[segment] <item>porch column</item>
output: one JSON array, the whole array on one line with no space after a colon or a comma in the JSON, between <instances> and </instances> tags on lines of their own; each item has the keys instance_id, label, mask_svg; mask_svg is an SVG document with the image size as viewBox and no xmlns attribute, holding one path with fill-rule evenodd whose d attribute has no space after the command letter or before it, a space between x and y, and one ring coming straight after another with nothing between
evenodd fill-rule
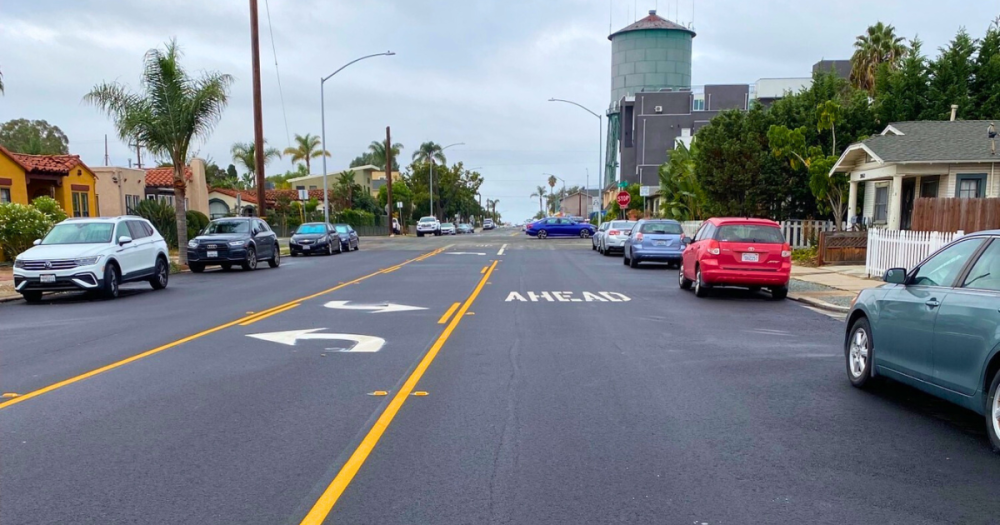
<instances>
[{"instance_id":1,"label":"porch column","mask_svg":"<svg viewBox=\"0 0 1000 525\"><path fill-rule=\"evenodd\" d=\"M889 199L888 222L887 227L891 230L899 230L901 219L902 175L895 175L892 180Z\"/></svg>"},{"instance_id":2,"label":"porch column","mask_svg":"<svg viewBox=\"0 0 1000 525\"><path fill-rule=\"evenodd\" d=\"M851 181L849 184L849 188L848 205L846 218L847 222L847 227L850 228L853 226L856 213L858 194L858 188L859 182Z\"/></svg>"}]
</instances>

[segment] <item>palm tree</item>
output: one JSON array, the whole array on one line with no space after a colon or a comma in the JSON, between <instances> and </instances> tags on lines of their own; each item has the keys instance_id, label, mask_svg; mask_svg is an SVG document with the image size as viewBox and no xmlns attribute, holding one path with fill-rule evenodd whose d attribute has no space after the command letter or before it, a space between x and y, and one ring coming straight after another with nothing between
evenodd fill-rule
<instances>
[{"instance_id":1,"label":"palm tree","mask_svg":"<svg viewBox=\"0 0 1000 525\"><path fill-rule=\"evenodd\" d=\"M539 201L540 212L544 213L543 200L546 194L546 190L544 185L538 185L535 192L530 195L531 198L538 197Z\"/></svg>"},{"instance_id":2,"label":"palm tree","mask_svg":"<svg viewBox=\"0 0 1000 525\"><path fill-rule=\"evenodd\" d=\"M207 71L197 78L190 77L180 63L181 53L175 39L166 44L165 50L153 49L146 52L139 92L132 92L118 82L97 84L83 99L87 102L93 104L110 116L122 140L141 144L156 157L169 158L173 163L175 203L180 264L187 265L187 254L184 248L187 242L186 207L186 182L183 169L188 160L190 144L194 138L205 140L219 119L228 101L228 91L234 80L230 75Z\"/></svg>"},{"instance_id":3,"label":"palm tree","mask_svg":"<svg viewBox=\"0 0 1000 525\"><path fill-rule=\"evenodd\" d=\"M2 78L3 76L2 71L0 71L0 93L4 93L4 87Z\"/></svg>"},{"instance_id":4,"label":"palm tree","mask_svg":"<svg viewBox=\"0 0 1000 525\"><path fill-rule=\"evenodd\" d=\"M428 141L421 144L419 148L412 154L412 160L417 163L446 164L446 160L441 146L432 141Z\"/></svg>"},{"instance_id":5,"label":"palm tree","mask_svg":"<svg viewBox=\"0 0 1000 525\"><path fill-rule=\"evenodd\" d=\"M336 185L338 191L342 196L346 196L346 201L343 208L350 208L353 203L353 195L354 187L356 184L354 170L345 170L338 175Z\"/></svg>"},{"instance_id":6,"label":"palm tree","mask_svg":"<svg viewBox=\"0 0 1000 525\"><path fill-rule=\"evenodd\" d=\"M322 156L331 157L330 153L326 150L318 151L321 142L320 138L307 133L306 135L302 136L295 134L295 140L296 146L286 148L283 153L290 156L293 163L304 162L308 174L312 172L310 162L312 158L317 158Z\"/></svg>"},{"instance_id":7,"label":"palm tree","mask_svg":"<svg viewBox=\"0 0 1000 525\"><path fill-rule=\"evenodd\" d=\"M892 69L896 69L908 52L908 48L904 38L895 36L895 27L878 22L874 25L869 27L865 33L857 37L854 45L855 51L851 59L852 67L850 78L855 87L874 93L876 74L881 64L885 63Z\"/></svg>"},{"instance_id":8,"label":"palm tree","mask_svg":"<svg viewBox=\"0 0 1000 525\"><path fill-rule=\"evenodd\" d=\"M238 142L233 144L231 151L234 164L241 166L246 170L244 181L244 185L249 188L254 186L256 166L255 157L255 148L254 143L250 142L244 143ZM266 147L266 140L264 140L264 164L265 166L272 160L276 158L280 159L281 155L280 151L272 147Z\"/></svg>"},{"instance_id":9,"label":"palm tree","mask_svg":"<svg viewBox=\"0 0 1000 525\"><path fill-rule=\"evenodd\" d=\"M368 148L369 152L371 155L372 164L381 167L385 167L386 163L386 150L384 142L376 141L372 141ZM391 152L393 160L393 170L398 169L398 165L397 160L403 147L402 143L394 143L391 148Z\"/></svg>"}]
</instances>

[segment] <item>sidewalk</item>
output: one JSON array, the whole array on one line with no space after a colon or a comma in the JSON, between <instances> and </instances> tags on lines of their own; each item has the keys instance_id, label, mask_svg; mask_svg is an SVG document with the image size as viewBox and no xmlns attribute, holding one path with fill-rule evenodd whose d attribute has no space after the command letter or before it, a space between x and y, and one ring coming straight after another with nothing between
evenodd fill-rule
<instances>
[{"instance_id":1,"label":"sidewalk","mask_svg":"<svg viewBox=\"0 0 1000 525\"><path fill-rule=\"evenodd\" d=\"M4 265L0 267L0 302L4 302L10 300L20 299L21 295L13 291L13 266Z\"/></svg>"},{"instance_id":2,"label":"sidewalk","mask_svg":"<svg viewBox=\"0 0 1000 525\"><path fill-rule=\"evenodd\" d=\"M819 267L808 267L793 265L792 269L789 298L829 310L846 313L849 308L851 300L862 290L877 287L883 283L879 280L865 278L865 266L838 266L834 265Z\"/></svg>"}]
</instances>

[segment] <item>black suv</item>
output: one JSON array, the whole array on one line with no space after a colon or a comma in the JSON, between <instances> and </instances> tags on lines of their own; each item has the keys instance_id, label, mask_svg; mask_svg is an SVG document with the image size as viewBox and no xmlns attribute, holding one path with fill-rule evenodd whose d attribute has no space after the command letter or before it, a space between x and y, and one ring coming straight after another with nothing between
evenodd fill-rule
<instances>
[{"instance_id":1,"label":"black suv","mask_svg":"<svg viewBox=\"0 0 1000 525\"><path fill-rule=\"evenodd\" d=\"M266 260L271 268L277 268L280 263L280 248L276 235L264 220L248 217L233 217L213 220L200 234L188 242L188 264L193 273L201 273L207 265L218 265L227 271L235 264L239 264L245 270L256 270L258 261Z\"/></svg>"}]
</instances>

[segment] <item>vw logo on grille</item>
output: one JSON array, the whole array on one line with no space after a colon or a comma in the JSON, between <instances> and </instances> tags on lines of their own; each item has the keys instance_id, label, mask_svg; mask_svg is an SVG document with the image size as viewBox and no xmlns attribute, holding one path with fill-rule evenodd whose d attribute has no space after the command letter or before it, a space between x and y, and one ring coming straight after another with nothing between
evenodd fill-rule
<instances>
[{"instance_id":1,"label":"vw logo on grille","mask_svg":"<svg viewBox=\"0 0 1000 525\"><path fill-rule=\"evenodd\" d=\"M51 269L52 267L52 263L49 261L45 261L44 264L45 269Z\"/></svg>"}]
</instances>

